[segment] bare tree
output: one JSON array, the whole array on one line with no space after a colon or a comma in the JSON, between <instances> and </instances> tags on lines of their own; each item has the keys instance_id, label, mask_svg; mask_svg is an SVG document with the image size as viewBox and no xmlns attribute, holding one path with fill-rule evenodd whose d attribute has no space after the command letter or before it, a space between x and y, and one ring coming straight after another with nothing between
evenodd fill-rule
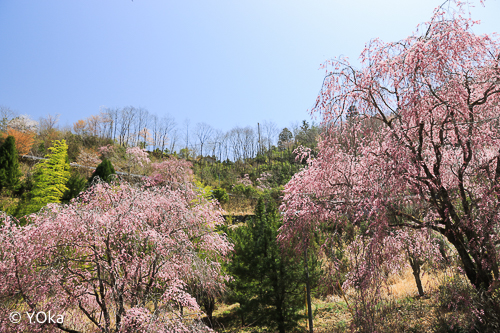
<instances>
[{"instance_id":1,"label":"bare tree","mask_svg":"<svg viewBox=\"0 0 500 333\"><path fill-rule=\"evenodd\" d=\"M118 132L119 140L119 144L123 146L128 146L130 141L131 135L131 127L133 123L135 116L136 109L131 106L122 108L119 112L119 128Z\"/></svg>"},{"instance_id":2,"label":"bare tree","mask_svg":"<svg viewBox=\"0 0 500 333\"><path fill-rule=\"evenodd\" d=\"M185 133L184 140L186 152L187 154L189 150L189 136L190 120L186 118L184 121ZM188 155L187 157L189 157Z\"/></svg>"},{"instance_id":3,"label":"bare tree","mask_svg":"<svg viewBox=\"0 0 500 333\"><path fill-rule=\"evenodd\" d=\"M239 127L235 127L229 132L228 137L231 149L232 160L236 161L241 160L243 157L242 152L243 154L243 146L242 133L243 129Z\"/></svg>"},{"instance_id":4,"label":"bare tree","mask_svg":"<svg viewBox=\"0 0 500 333\"><path fill-rule=\"evenodd\" d=\"M204 146L211 138L214 130L211 126L203 122L204 123L199 123L197 124L195 134L197 138L200 145L200 154L203 158L203 148Z\"/></svg>"},{"instance_id":5,"label":"bare tree","mask_svg":"<svg viewBox=\"0 0 500 333\"><path fill-rule=\"evenodd\" d=\"M0 106L0 131L2 131L3 132L7 130L8 123L17 116L17 112L14 111L9 108L4 106Z\"/></svg>"},{"instance_id":6,"label":"bare tree","mask_svg":"<svg viewBox=\"0 0 500 333\"><path fill-rule=\"evenodd\" d=\"M178 131L175 127L170 130L169 133L169 148L168 148L171 153L175 152L176 143L177 143L179 139Z\"/></svg>"},{"instance_id":7,"label":"bare tree","mask_svg":"<svg viewBox=\"0 0 500 333\"><path fill-rule=\"evenodd\" d=\"M101 113L108 123L109 125L109 131L107 135L107 137L113 140L117 139L116 138L116 135L119 123L120 110L117 108L104 108L101 112Z\"/></svg>"},{"instance_id":8,"label":"bare tree","mask_svg":"<svg viewBox=\"0 0 500 333\"><path fill-rule=\"evenodd\" d=\"M59 113L54 116L50 114L48 114L46 118L41 117L39 123L39 128L40 134L50 132L56 129L56 125L59 119Z\"/></svg>"},{"instance_id":9,"label":"bare tree","mask_svg":"<svg viewBox=\"0 0 500 333\"><path fill-rule=\"evenodd\" d=\"M273 144L274 146L276 136L278 135L279 131L277 125L273 122L269 121L265 121L262 126L263 133L265 137L264 141L266 141L268 147L268 151L269 159L271 158L271 148Z\"/></svg>"},{"instance_id":10,"label":"bare tree","mask_svg":"<svg viewBox=\"0 0 500 333\"><path fill-rule=\"evenodd\" d=\"M135 108L135 121L133 122L134 128L134 139L133 145L139 145L142 137L147 147L147 129L149 121L150 116L148 110L143 108Z\"/></svg>"},{"instance_id":11,"label":"bare tree","mask_svg":"<svg viewBox=\"0 0 500 333\"><path fill-rule=\"evenodd\" d=\"M152 137L152 149L154 152L159 144L160 132L160 122L158 117L155 113L150 116L150 126Z\"/></svg>"},{"instance_id":12,"label":"bare tree","mask_svg":"<svg viewBox=\"0 0 500 333\"><path fill-rule=\"evenodd\" d=\"M112 139L113 120L111 116L107 111L107 109L103 108L101 108L100 113L100 118L102 123L101 128L101 138L105 138Z\"/></svg>"},{"instance_id":13,"label":"bare tree","mask_svg":"<svg viewBox=\"0 0 500 333\"><path fill-rule=\"evenodd\" d=\"M176 125L174 118L167 115L161 118L159 124L159 128L158 126L159 131L158 144L164 152L167 147L167 145L169 142L172 148L172 142L175 147L176 135L175 129ZM169 151L173 151L170 148Z\"/></svg>"},{"instance_id":14,"label":"bare tree","mask_svg":"<svg viewBox=\"0 0 500 333\"><path fill-rule=\"evenodd\" d=\"M249 126L248 126L243 129L243 149L244 159L247 159L255 157L256 155L258 143L258 139L255 132L253 128Z\"/></svg>"},{"instance_id":15,"label":"bare tree","mask_svg":"<svg viewBox=\"0 0 500 333\"><path fill-rule=\"evenodd\" d=\"M219 161L222 161L223 146L225 142L226 140L227 142L227 134L220 130L215 130L214 134L213 134L211 142L210 142L212 150L212 155L219 158Z\"/></svg>"}]
</instances>

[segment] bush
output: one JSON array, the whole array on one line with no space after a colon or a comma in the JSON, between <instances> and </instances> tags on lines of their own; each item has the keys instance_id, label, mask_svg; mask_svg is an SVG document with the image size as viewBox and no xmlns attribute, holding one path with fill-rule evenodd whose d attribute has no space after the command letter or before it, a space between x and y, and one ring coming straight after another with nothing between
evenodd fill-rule
<instances>
[{"instance_id":1,"label":"bush","mask_svg":"<svg viewBox=\"0 0 500 333\"><path fill-rule=\"evenodd\" d=\"M436 332L500 332L500 290L496 289L491 292L477 291L463 275L455 274L445 280L443 284L439 287L438 303L441 309L449 311L451 315L446 317L439 315L436 324Z\"/></svg>"},{"instance_id":2,"label":"bush","mask_svg":"<svg viewBox=\"0 0 500 333\"><path fill-rule=\"evenodd\" d=\"M447 278L446 279L443 284L439 286L438 304L443 310L447 310L455 312L458 311L470 310L472 303L472 299L475 295L475 291L473 287L465 279L465 278L457 274Z\"/></svg>"},{"instance_id":3,"label":"bush","mask_svg":"<svg viewBox=\"0 0 500 333\"><path fill-rule=\"evenodd\" d=\"M228 201L229 197L225 189L221 188L215 188L212 192L213 196L220 202L218 203L224 203Z\"/></svg>"},{"instance_id":4,"label":"bush","mask_svg":"<svg viewBox=\"0 0 500 333\"><path fill-rule=\"evenodd\" d=\"M105 158L104 158L100 164L99 164L90 178L88 183L92 185L95 179L98 177L102 180L109 183L112 179L110 176L116 173L113 166L109 160Z\"/></svg>"}]
</instances>

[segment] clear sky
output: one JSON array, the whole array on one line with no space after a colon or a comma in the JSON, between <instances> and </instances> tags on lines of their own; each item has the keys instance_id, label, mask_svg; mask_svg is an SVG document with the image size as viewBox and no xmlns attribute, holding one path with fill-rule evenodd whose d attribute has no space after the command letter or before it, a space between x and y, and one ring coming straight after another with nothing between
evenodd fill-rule
<instances>
[{"instance_id":1,"label":"clear sky","mask_svg":"<svg viewBox=\"0 0 500 333\"><path fill-rule=\"evenodd\" d=\"M340 55L348 56L354 64L367 41L378 36L385 41L396 41L410 35L419 23L429 20L433 11L443 0L204 0L42 0L0 0L0 104L35 119L50 114L60 114L60 125L70 125L77 120L99 113L100 107L142 107L157 115L172 115L180 126L186 118L193 124L204 121L216 128L228 130L234 126L253 126L265 120L275 121L280 127L309 118L307 110L311 108L322 83L324 72L318 68L324 61ZM500 0L487 0L484 8L479 5L471 9L473 18L484 22L474 29L476 33L500 32Z\"/></svg>"}]
</instances>

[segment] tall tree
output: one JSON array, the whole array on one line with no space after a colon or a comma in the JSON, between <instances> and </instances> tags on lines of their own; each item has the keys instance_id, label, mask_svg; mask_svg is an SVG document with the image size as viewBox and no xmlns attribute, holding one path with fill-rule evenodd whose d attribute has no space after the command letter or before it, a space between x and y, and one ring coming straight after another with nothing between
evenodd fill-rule
<instances>
[{"instance_id":1,"label":"tall tree","mask_svg":"<svg viewBox=\"0 0 500 333\"><path fill-rule=\"evenodd\" d=\"M19 169L18 154L16 149L15 140L14 136L8 136L0 147L0 192L3 188L14 189L18 186L21 173Z\"/></svg>"},{"instance_id":2,"label":"tall tree","mask_svg":"<svg viewBox=\"0 0 500 333\"><path fill-rule=\"evenodd\" d=\"M498 200L500 193L500 129L498 125L500 110L500 43L498 38L486 35L476 36L471 29L477 23L463 16L465 3L456 3L459 11L451 13L440 8L436 10L431 21L424 25L424 32L394 43L384 43L379 40L372 41L362 53L363 67L358 71L342 58L327 64L330 69L317 101L316 110L324 115L324 124L335 124L324 134L318 159L309 159L307 169L295 176L286 188L283 240L291 240L321 222L332 222L341 227L348 216L354 224L370 218L369 234L374 248L385 238L385 233L392 228L426 229L444 236L456 249L466 276L477 289L487 291L499 277L499 251L500 207ZM356 106L356 116L344 121L352 105Z\"/></svg>"},{"instance_id":3,"label":"tall tree","mask_svg":"<svg viewBox=\"0 0 500 333\"><path fill-rule=\"evenodd\" d=\"M278 146L280 150L290 149L293 143L292 141L293 139L293 135L291 131L287 128L285 126L279 135L278 140Z\"/></svg>"},{"instance_id":4,"label":"tall tree","mask_svg":"<svg viewBox=\"0 0 500 333\"><path fill-rule=\"evenodd\" d=\"M214 131L212 127L209 125L205 123L198 123L196 126L195 135L197 138L200 145L200 154L203 158L203 148L205 144L210 141Z\"/></svg>"},{"instance_id":5,"label":"tall tree","mask_svg":"<svg viewBox=\"0 0 500 333\"><path fill-rule=\"evenodd\" d=\"M4 106L0 105L0 132L6 131L9 126L10 122L17 116L17 113L9 108Z\"/></svg>"},{"instance_id":6,"label":"tall tree","mask_svg":"<svg viewBox=\"0 0 500 333\"><path fill-rule=\"evenodd\" d=\"M123 108L119 111L119 129L118 134L119 138L118 143L123 146L128 146L133 138L131 131L134 120L135 122L136 109L131 106Z\"/></svg>"},{"instance_id":7,"label":"tall tree","mask_svg":"<svg viewBox=\"0 0 500 333\"><path fill-rule=\"evenodd\" d=\"M147 128L150 122L150 115L148 110L143 108L135 108L134 112L135 112L135 120L133 124L134 126L134 132L135 136L133 139L133 144L138 146L140 142L146 142L144 135L145 131L147 131ZM141 139L143 140L145 141L141 141Z\"/></svg>"},{"instance_id":8,"label":"tall tree","mask_svg":"<svg viewBox=\"0 0 500 333\"><path fill-rule=\"evenodd\" d=\"M77 171L76 170L71 173L70 179L69 177L67 184L65 185L68 189L63 195L61 199L62 202L67 203L72 199L77 197L82 191L84 191L88 180Z\"/></svg>"},{"instance_id":9,"label":"tall tree","mask_svg":"<svg viewBox=\"0 0 500 333\"><path fill-rule=\"evenodd\" d=\"M67 152L68 147L65 140L55 140L52 147L49 147L50 153L46 156L46 160L36 165L34 177L35 182L34 187L31 193L31 198L28 210L33 212L38 210L49 203L58 203L64 194L68 189L66 185L70 176L70 167Z\"/></svg>"},{"instance_id":10,"label":"tall tree","mask_svg":"<svg viewBox=\"0 0 500 333\"><path fill-rule=\"evenodd\" d=\"M283 253L277 243L278 230L281 224L280 218L273 200L260 197L255 212L255 218L246 225L235 229L230 235L235 241L233 259L229 266L229 271L235 278L231 285L235 300L240 303L240 314L242 318L242 323L247 324L257 323L264 324L277 329L280 333L284 333L297 325L297 320L301 317L298 313L304 306L304 266L303 261Z\"/></svg>"},{"instance_id":11,"label":"tall tree","mask_svg":"<svg viewBox=\"0 0 500 333\"><path fill-rule=\"evenodd\" d=\"M271 156L270 154L271 150L271 146L274 144L276 135L277 135L279 130L278 130L277 126L274 122L270 122L266 121L263 124L263 131L265 138L266 143L267 141L267 147L269 155L269 161Z\"/></svg>"}]
</instances>

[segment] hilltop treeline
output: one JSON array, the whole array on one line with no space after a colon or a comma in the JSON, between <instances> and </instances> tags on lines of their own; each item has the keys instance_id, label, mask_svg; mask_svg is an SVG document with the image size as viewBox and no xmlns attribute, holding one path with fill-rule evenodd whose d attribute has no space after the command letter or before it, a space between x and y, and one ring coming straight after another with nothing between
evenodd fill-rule
<instances>
[{"instance_id":1,"label":"hilltop treeline","mask_svg":"<svg viewBox=\"0 0 500 333\"><path fill-rule=\"evenodd\" d=\"M236 212L252 212L259 192L275 191L275 198L279 197L279 189L291 179L292 175L302 168L302 163L295 158L294 150L300 145L311 148L314 154L321 128L304 120L300 125L296 124L280 130L273 122L264 122L256 126L237 127L225 132L216 129L205 123L191 124L187 121L180 127L171 116L159 117L142 108L129 107L104 109L98 114L77 121L70 127L58 126L58 116L49 115L36 121L25 115L19 115L3 106L0 111L0 144L9 136L14 139L17 152L21 158L20 184L3 195L2 208L18 216L28 212L18 207L14 210L13 205L23 203L28 206L38 170L33 165L34 158L48 158L55 142L64 140L68 161L73 167L62 196L66 200L73 198L86 187L87 180L93 179L93 169L106 159L118 173L148 176L154 172L153 164L172 157L186 160L192 163L198 185L220 194L219 198L225 209ZM138 163L130 149L136 147L136 153L140 150L151 163Z\"/></svg>"}]
</instances>

